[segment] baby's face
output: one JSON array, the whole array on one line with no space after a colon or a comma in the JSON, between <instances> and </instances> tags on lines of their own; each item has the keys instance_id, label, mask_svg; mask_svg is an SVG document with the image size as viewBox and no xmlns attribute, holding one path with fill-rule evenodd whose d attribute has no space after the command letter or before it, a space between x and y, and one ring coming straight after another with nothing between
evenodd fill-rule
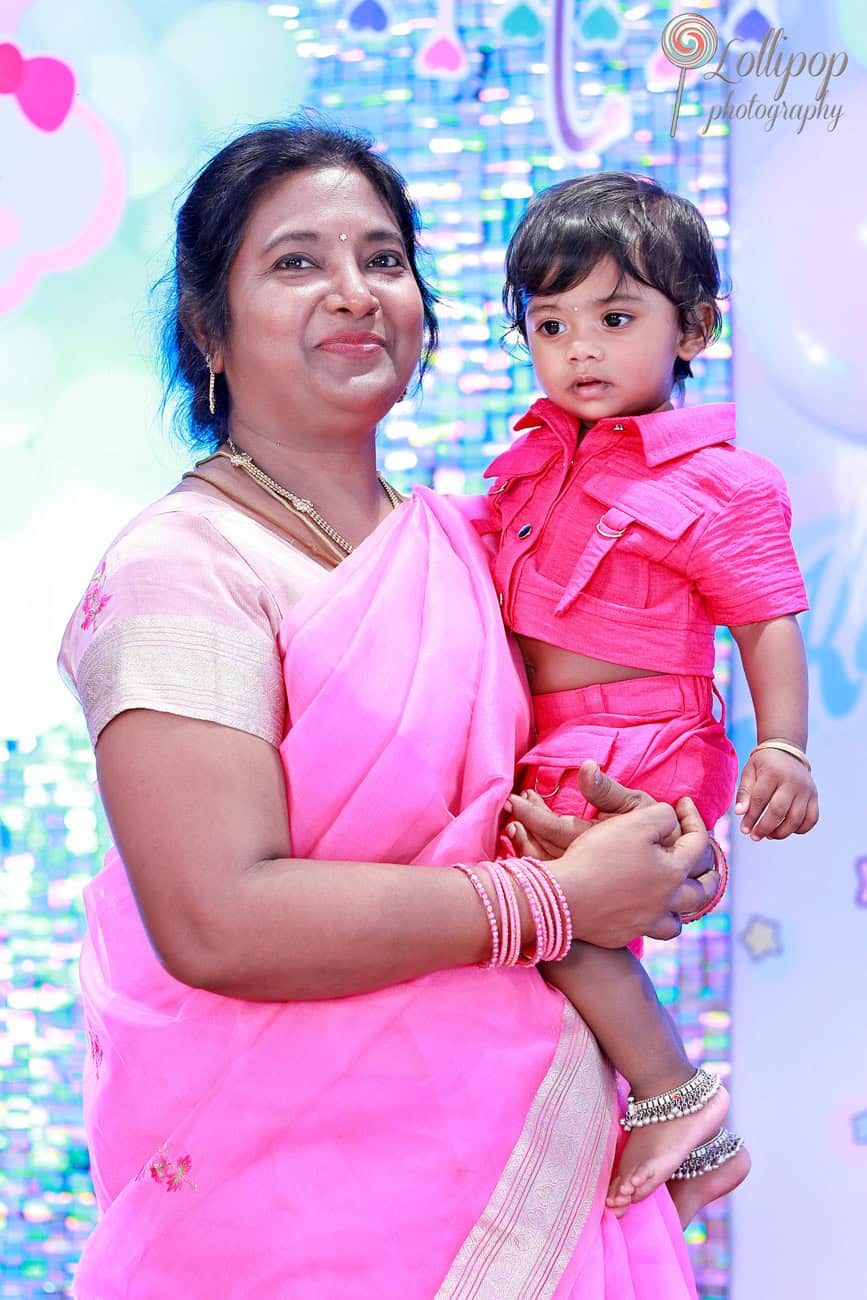
<instances>
[{"instance_id":1,"label":"baby's face","mask_svg":"<svg viewBox=\"0 0 867 1300\"><path fill-rule=\"evenodd\" d=\"M537 376L547 396L588 425L602 418L650 413L668 407L675 359L691 360L702 348L702 339L682 334L675 306L662 293L628 277L617 290L618 268L613 259L605 258L584 281L558 294L541 293L530 300L526 318L528 344Z\"/></svg>"}]
</instances>

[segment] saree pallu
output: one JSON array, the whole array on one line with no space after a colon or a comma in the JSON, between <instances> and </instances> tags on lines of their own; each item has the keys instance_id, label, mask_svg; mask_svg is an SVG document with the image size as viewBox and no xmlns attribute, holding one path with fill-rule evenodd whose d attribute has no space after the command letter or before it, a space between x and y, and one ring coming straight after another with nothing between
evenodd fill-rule
<instances>
[{"instance_id":1,"label":"saree pallu","mask_svg":"<svg viewBox=\"0 0 867 1300\"><path fill-rule=\"evenodd\" d=\"M602 1209L618 1130L613 1074L575 1011L532 970L442 972L369 994L309 1003L248 1003L189 988L166 974L150 947L117 855L85 890L89 929L82 953L81 982L92 1051L85 1072L85 1116L101 1220L85 1248L74 1288L79 1300L154 1299L453 1300L687 1300L695 1295L670 1199L662 1192L618 1221ZM420 490L289 614L281 632L290 725L282 747L294 854L303 858L407 862L421 870L493 854L498 816L529 732L529 705L520 670L505 639L482 545L458 504Z\"/></svg>"}]
</instances>

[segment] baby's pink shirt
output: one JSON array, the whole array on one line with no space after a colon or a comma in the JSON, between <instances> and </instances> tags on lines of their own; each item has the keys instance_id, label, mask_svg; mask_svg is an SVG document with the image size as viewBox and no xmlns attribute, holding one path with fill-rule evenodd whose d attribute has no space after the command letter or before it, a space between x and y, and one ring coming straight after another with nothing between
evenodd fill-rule
<instances>
[{"instance_id":1,"label":"baby's pink shirt","mask_svg":"<svg viewBox=\"0 0 867 1300\"><path fill-rule=\"evenodd\" d=\"M505 621L514 631L604 661L660 672L713 676L715 625L734 627L807 610L805 587L790 538L791 509L784 481L777 468L756 454L735 447L735 404L715 404L597 421L578 444L578 421L547 398L537 401L515 428L528 431L485 470L494 479L487 517L476 525L482 533L498 534L493 570Z\"/></svg>"}]
</instances>

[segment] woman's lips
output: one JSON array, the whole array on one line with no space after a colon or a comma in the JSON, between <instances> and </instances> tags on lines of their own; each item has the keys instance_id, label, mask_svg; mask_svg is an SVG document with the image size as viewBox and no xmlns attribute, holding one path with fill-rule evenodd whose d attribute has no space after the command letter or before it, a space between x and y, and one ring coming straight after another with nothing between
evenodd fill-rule
<instances>
[{"instance_id":1,"label":"woman's lips","mask_svg":"<svg viewBox=\"0 0 867 1300\"><path fill-rule=\"evenodd\" d=\"M366 358L374 356L385 347L385 341L380 336L366 332L348 332L324 338L318 345L318 349L349 357Z\"/></svg>"}]
</instances>

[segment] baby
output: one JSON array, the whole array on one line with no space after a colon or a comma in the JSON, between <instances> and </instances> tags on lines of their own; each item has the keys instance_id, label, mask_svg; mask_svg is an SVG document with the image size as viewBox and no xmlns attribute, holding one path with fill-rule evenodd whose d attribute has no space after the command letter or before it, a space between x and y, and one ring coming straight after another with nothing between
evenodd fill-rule
<instances>
[{"instance_id":1,"label":"baby","mask_svg":"<svg viewBox=\"0 0 867 1300\"><path fill-rule=\"evenodd\" d=\"M714 629L725 624L738 645L754 705L758 741L742 772L735 809L753 840L807 832L818 819L817 797L806 755L807 681L804 650L795 615L808 605L789 534L791 512L782 476L769 462L736 446L733 404L673 407L672 394L682 396L691 361L721 330L719 270L712 239L696 207L644 177L602 172L556 185L532 200L507 249L504 301L512 326L525 340L545 394L516 425L524 434L489 467L491 514L480 530L493 534L495 579L504 619L521 644L534 697L536 744L523 758L523 790L536 792L556 813L593 816L577 785L580 760L594 758L609 774L668 803L691 794L709 828L729 809L738 775L735 753L713 709ZM739 1139L721 1127L729 1102L717 1078L693 1069L636 956L575 943L567 959L544 973L574 1003L633 1092L623 1124L629 1133L607 1200L618 1215L669 1178L683 1220L742 1180L750 1163Z\"/></svg>"}]
</instances>

